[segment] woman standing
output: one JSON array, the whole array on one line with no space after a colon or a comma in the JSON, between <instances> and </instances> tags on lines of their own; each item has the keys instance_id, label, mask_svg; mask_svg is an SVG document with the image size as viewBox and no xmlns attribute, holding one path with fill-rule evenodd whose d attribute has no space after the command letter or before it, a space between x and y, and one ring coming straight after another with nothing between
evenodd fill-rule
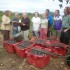
<instances>
[{"instance_id":1,"label":"woman standing","mask_svg":"<svg viewBox=\"0 0 70 70\"><path fill-rule=\"evenodd\" d=\"M41 21L41 25L40 29L41 27L40 32L40 38L46 39L47 38L46 34L47 36L48 26L48 19L46 19L46 13L43 13L43 17Z\"/></svg>"},{"instance_id":2,"label":"woman standing","mask_svg":"<svg viewBox=\"0 0 70 70\"><path fill-rule=\"evenodd\" d=\"M41 18L40 20L39 15L37 11L36 13L35 11L34 16L32 19L33 27L32 31L33 29L33 36L39 37L40 28Z\"/></svg>"},{"instance_id":3,"label":"woman standing","mask_svg":"<svg viewBox=\"0 0 70 70\"><path fill-rule=\"evenodd\" d=\"M64 12L64 16L62 20L62 30L60 40L62 43L69 44L70 36L70 16L69 11L69 7L65 7Z\"/></svg>"},{"instance_id":4,"label":"woman standing","mask_svg":"<svg viewBox=\"0 0 70 70\"><path fill-rule=\"evenodd\" d=\"M59 10L55 10L54 17L54 27L56 39L59 40L60 38L61 31L62 23L62 18L59 13L60 13Z\"/></svg>"},{"instance_id":5,"label":"woman standing","mask_svg":"<svg viewBox=\"0 0 70 70\"><path fill-rule=\"evenodd\" d=\"M9 39L10 29L10 21L11 21L9 17L11 14L11 12L7 10L8 11L5 11L3 16L2 17L2 21L1 28L4 40L8 40Z\"/></svg>"}]
</instances>

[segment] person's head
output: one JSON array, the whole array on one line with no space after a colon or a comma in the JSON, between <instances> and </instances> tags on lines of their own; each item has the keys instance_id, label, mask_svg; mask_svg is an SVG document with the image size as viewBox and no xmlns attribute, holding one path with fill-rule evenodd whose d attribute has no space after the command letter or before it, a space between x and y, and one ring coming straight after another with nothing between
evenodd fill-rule
<instances>
[{"instance_id":1,"label":"person's head","mask_svg":"<svg viewBox=\"0 0 70 70\"><path fill-rule=\"evenodd\" d=\"M4 12L4 16L5 15L9 17L11 15L11 11L7 10Z\"/></svg>"},{"instance_id":2,"label":"person's head","mask_svg":"<svg viewBox=\"0 0 70 70\"><path fill-rule=\"evenodd\" d=\"M39 13L37 12L35 12L34 15L36 18L39 17Z\"/></svg>"},{"instance_id":3,"label":"person's head","mask_svg":"<svg viewBox=\"0 0 70 70\"><path fill-rule=\"evenodd\" d=\"M27 16L27 12L23 12L22 15L22 17L26 18Z\"/></svg>"},{"instance_id":4,"label":"person's head","mask_svg":"<svg viewBox=\"0 0 70 70\"><path fill-rule=\"evenodd\" d=\"M47 10L45 12L48 17L49 14L49 9L45 9Z\"/></svg>"},{"instance_id":5,"label":"person's head","mask_svg":"<svg viewBox=\"0 0 70 70\"><path fill-rule=\"evenodd\" d=\"M19 18L19 13L15 13L15 17L18 18Z\"/></svg>"},{"instance_id":6,"label":"person's head","mask_svg":"<svg viewBox=\"0 0 70 70\"><path fill-rule=\"evenodd\" d=\"M59 16L59 12L60 14L59 10L55 10L54 15L55 16Z\"/></svg>"},{"instance_id":7,"label":"person's head","mask_svg":"<svg viewBox=\"0 0 70 70\"><path fill-rule=\"evenodd\" d=\"M64 13L65 17L67 15L69 15L69 7L65 7L64 9Z\"/></svg>"},{"instance_id":8,"label":"person's head","mask_svg":"<svg viewBox=\"0 0 70 70\"><path fill-rule=\"evenodd\" d=\"M46 13L43 13L42 16L43 19L47 18L46 17Z\"/></svg>"}]
</instances>

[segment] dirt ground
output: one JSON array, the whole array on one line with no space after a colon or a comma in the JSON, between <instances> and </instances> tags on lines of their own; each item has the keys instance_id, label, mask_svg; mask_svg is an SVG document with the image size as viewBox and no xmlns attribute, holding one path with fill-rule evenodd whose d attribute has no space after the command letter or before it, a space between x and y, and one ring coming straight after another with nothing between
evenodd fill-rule
<instances>
[{"instance_id":1,"label":"dirt ground","mask_svg":"<svg viewBox=\"0 0 70 70\"><path fill-rule=\"evenodd\" d=\"M26 59L25 58L21 58L19 57L15 54L11 54L7 52L6 51L3 47L2 44L2 36L0 36L0 70L70 70L70 67L68 67L65 61L65 58L62 58L52 59L52 57L49 63L44 69L40 69L33 66L29 64L28 63Z\"/></svg>"}]
</instances>

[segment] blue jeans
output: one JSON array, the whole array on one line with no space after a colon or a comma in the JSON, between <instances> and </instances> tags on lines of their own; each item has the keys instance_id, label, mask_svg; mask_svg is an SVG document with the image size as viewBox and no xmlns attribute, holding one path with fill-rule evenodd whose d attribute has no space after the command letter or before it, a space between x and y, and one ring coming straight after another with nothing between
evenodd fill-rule
<instances>
[{"instance_id":1,"label":"blue jeans","mask_svg":"<svg viewBox=\"0 0 70 70\"><path fill-rule=\"evenodd\" d=\"M18 32L18 27L13 27L16 29L13 29L13 35L17 34Z\"/></svg>"}]
</instances>

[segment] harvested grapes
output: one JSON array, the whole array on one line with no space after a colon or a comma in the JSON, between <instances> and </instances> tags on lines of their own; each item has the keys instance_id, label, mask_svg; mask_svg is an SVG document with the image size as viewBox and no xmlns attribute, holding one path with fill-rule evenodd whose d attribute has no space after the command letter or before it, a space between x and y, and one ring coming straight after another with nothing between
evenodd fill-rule
<instances>
[{"instance_id":1,"label":"harvested grapes","mask_svg":"<svg viewBox=\"0 0 70 70\"><path fill-rule=\"evenodd\" d=\"M25 41L18 45L18 47L22 49L23 49L28 47L33 44L31 43L33 42Z\"/></svg>"},{"instance_id":2,"label":"harvested grapes","mask_svg":"<svg viewBox=\"0 0 70 70\"><path fill-rule=\"evenodd\" d=\"M31 54L40 55L44 55L45 53L45 51L40 49L36 49L38 48L34 49L31 49L30 52Z\"/></svg>"},{"instance_id":3,"label":"harvested grapes","mask_svg":"<svg viewBox=\"0 0 70 70\"><path fill-rule=\"evenodd\" d=\"M18 43L13 39L9 40L7 40L8 45L9 44L13 44Z\"/></svg>"},{"instance_id":4,"label":"harvested grapes","mask_svg":"<svg viewBox=\"0 0 70 70\"><path fill-rule=\"evenodd\" d=\"M44 44L45 42L45 41L41 39L37 39L36 38L35 43L40 44Z\"/></svg>"}]
</instances>

